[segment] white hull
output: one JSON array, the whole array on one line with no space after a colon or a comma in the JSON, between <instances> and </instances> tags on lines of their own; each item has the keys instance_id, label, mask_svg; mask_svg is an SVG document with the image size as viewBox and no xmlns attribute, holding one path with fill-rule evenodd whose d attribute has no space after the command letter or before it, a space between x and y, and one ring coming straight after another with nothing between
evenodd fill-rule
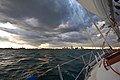
<instances>
[{"instance_id":1,"label":"white hull","mask_svg":"<svg viewBox=\"0 0 120 80\"><path fill-rule=\"evenodd\" d=\"M106 70L103 64L103 60L100 60L102 61L98 63L95 68L91 71L89 75L91 76L87 76L89 77L85 80L120 80L120 76L114 72L110 67L109 70ZM119 73L120 73L120 62L118 62L110 66L113 68L115 68L113 69Z\"/></svg>"}]
</instances>

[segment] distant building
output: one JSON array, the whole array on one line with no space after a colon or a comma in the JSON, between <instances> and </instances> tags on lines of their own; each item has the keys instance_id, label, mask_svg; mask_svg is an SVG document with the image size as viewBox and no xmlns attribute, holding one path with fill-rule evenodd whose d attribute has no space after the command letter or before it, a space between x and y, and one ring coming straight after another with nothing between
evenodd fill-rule
<instances>
[{"instance_id":1,"label":"distant building","mask_svg":"<svg viewBox=\"0 0 120 80\"><path fill-rule=\"evenodd\" d=\"M61 48L64 49L70 49L67 47L63 47L65 48Z\"/></svg>"},{"instance_id":2,"label":"distant building","mask_svg":"<svg viewBox=\"0 0 120 80\"><path fill-rule=\"evenodd\" d=\"M74 48L77 49L78 49L78 47Z\"/></svg>"},{"instance_id":3,"label":"distant building","mask_svg":"<svg viewBox=\"0 0 120 80\"><path fill-rule=\"evenodd\" d=\"M72 45L71 48L72 49L74 49Z\"/></svg>"},{"instance_id":4,"label":"distant building","mask_svg":"<svg viewBox=\"0 0 120 80\"><path fill-rule=\"evenodd\" d=\"M82 47L81 45L81 49L85 49Z\"/></svg>"}]
</instances>

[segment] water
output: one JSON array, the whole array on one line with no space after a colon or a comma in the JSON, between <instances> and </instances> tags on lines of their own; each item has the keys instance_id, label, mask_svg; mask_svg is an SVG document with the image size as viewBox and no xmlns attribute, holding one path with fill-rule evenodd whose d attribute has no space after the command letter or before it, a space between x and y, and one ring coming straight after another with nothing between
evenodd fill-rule
<instances>
[{"instance_id":1,"label":"water","mask_svg":"<svg viewBox=\"0 0 120 80\"><path fill-rule=\"evenodd\" d=\"M31 75L34 75L39 76L46 71L51 68L52 68L57 65L73 59L79 56L87 53L91 51L92 50L29 50L21 49L19 50L0 50L0 80L24 80ZM74 80L75 78L78 74L84 65L82 59L80 58L70 63L66 64L61 67L61 70L64 80ZM57 68L38 78L41 80L60 80ZM81 76L80 76L78 80L83 80L84 76L84 71ZM86 61L88 60L86 56Z\"/></svg>"}]
</instances>

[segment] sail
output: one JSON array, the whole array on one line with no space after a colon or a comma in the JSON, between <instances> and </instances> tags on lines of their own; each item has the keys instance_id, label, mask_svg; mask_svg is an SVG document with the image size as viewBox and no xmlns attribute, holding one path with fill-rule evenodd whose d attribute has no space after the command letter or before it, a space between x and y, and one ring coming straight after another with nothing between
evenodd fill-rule
<instances>
[{"instance_id":1,"label":"sail","mask_svg":"<svg viewBox=\"0 0 120 80\"><path fill-rule=\"evenodd\" d=\"M118 0L78 0L79 3L85 8L92 13L98 16L103 20L107 23L105 24L107 24L113 29L116 34L118 38L119 43L120 41L120 31L119 27L120 23L120 15L119 17L120 13L120 1Z\"/></svg>"},{"instance_id":2,"label":"sail","mask_svg":"<svg viewBox=\"0 0 120 80\"><path fill-rule=\"evenodd\" d=\"M111 14L110 13L109 5L108 7L107 4L108 6L108 1L106 0L78 0L79 3L89 11L94 14L98 16L102 19L104 20L107 19L107 15Z\"/></svg>"}]
</instances>

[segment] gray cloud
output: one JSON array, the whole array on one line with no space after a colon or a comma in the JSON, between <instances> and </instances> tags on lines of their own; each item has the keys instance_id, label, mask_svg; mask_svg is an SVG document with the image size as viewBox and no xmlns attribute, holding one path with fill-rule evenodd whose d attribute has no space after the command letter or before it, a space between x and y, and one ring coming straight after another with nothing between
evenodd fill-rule
<instances>
[{"instance_id":1,"label":"gray cloud","mask_svg":"<svg viewBox=\"0 0 120 80\"><path fill-rule=\"evenodd\" d=\"M11 1L5 0L3 6L7 8L8 9L1 8L1 12L5 14L10 17L18 19L21 19L26 17L27 19L27 17L32 18L32 17L36 18L43 24L47 26L56 26L60 24L62 22L60 21L65 21L69 19L70 15L71 17L72 15L71 11L72 12L70 8L70 5L68 4L68 0L54 0L56 1L50 0L28 0L30 1L26 0L13 0ZM4 2L2 1L1 1L2 3Z\"/></svg>"},{"instance_id":2,"label":"gray cloud","mask_svg":"<svg viewBox=\"0 0 120 80\"><path fill-rule=\"evenodd\" d=\"M91 27L92 25L86 12L83 7L82 7L74 0L73 1L73 3L70 2L70 0L1 0L0 3L0 23L6 23L8 22L16 27L16 29L4 28L6 27L0 27L0 30L10 33L12 38L23 41L22 44L27 44L35 46L38 46L42 44L48 43L51 45L49 46L58 47L65 45L65 46L76 45L76 46L81 45L92 45L88 37L88 35L84 30L84 28L89 26L90 30L93 31L97 31ZM16 43L20 43L16 41L11 41L8 36L8 38L4 37L0 37L1 40L8 41ZM90 15L95 19L96 23L100 19L96 16L92 14ZM95 35L93 39L94 41L98 40ZM15 35L17 36L12 36Z\"/></svg>"}]
</instances>

